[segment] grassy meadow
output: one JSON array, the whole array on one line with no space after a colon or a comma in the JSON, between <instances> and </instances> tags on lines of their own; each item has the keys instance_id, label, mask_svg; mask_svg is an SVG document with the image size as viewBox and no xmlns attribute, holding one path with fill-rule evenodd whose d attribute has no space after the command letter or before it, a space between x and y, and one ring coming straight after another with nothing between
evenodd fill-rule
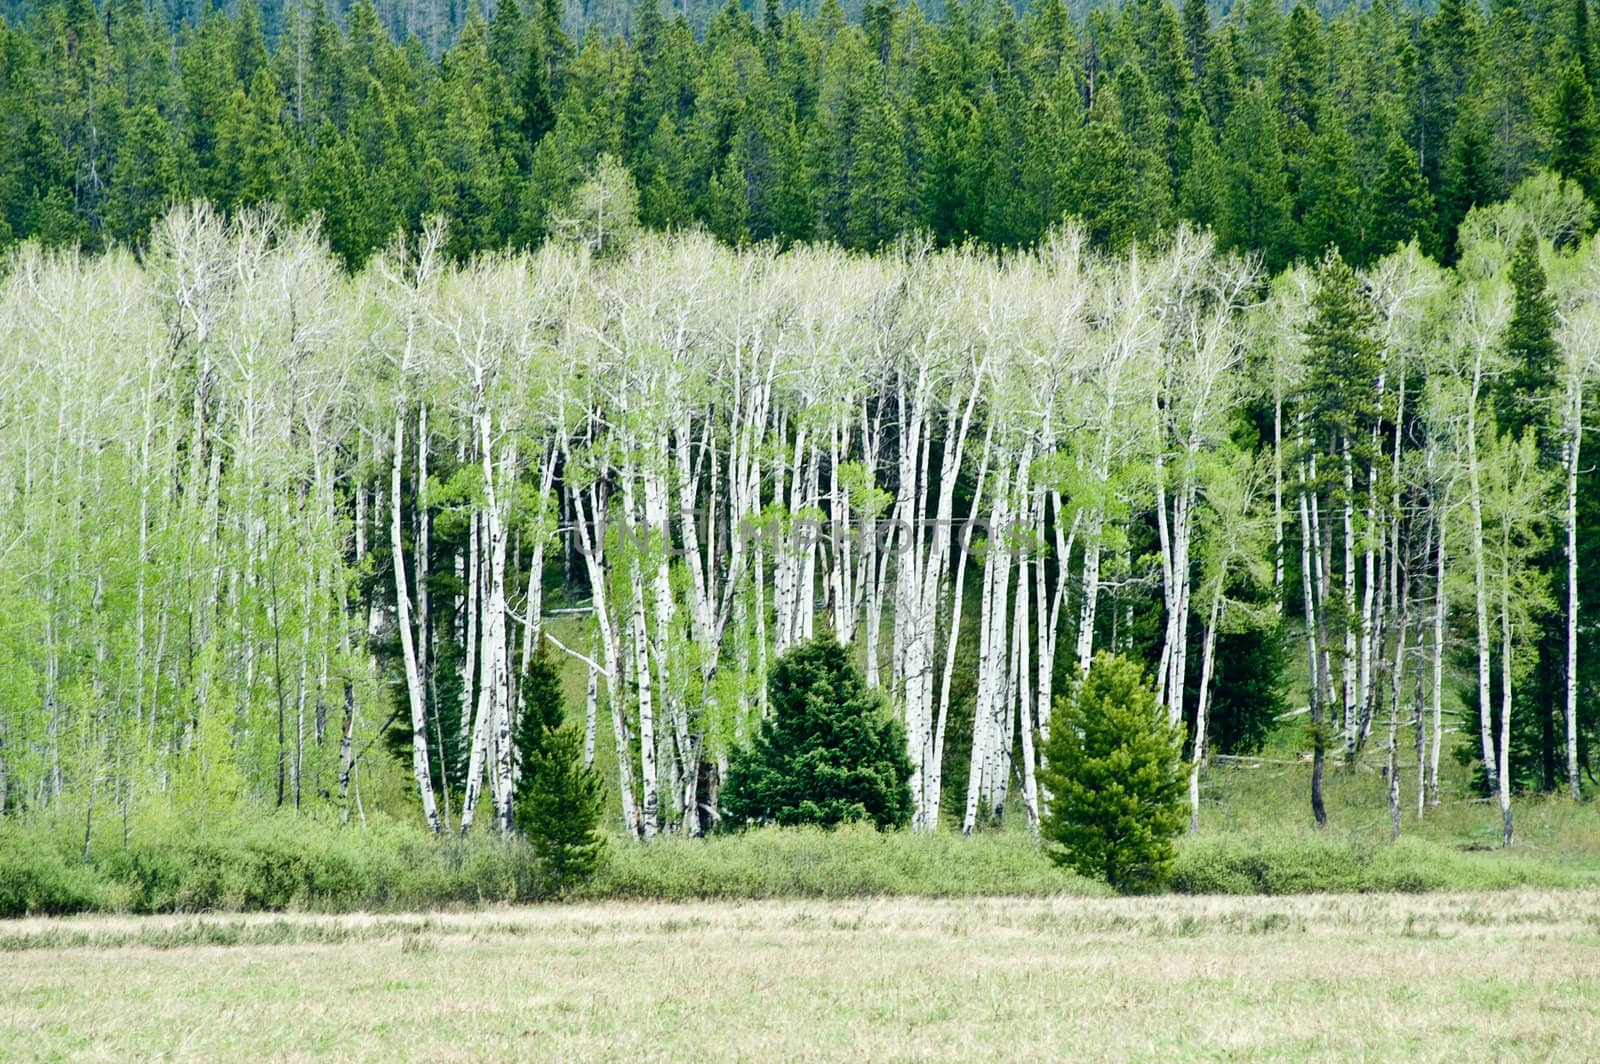
<instances>
[{"instance_id":1,"label":"grassy meadow","mask_svg":"<svg viewBox=\"0 0 1600 1064\"><path fill-rule=\"evenodd\" d=\"M1592 1055L1600 1028L1600 891L1523 890L1496 893L1218 898L888 899L550 906L414 916L85 917L8 923L0 951L0 1056L19 1060L69 1058L447 1060L783 1060L1336 1059L1576 1059Z\"/></svg>"}]
</instances>

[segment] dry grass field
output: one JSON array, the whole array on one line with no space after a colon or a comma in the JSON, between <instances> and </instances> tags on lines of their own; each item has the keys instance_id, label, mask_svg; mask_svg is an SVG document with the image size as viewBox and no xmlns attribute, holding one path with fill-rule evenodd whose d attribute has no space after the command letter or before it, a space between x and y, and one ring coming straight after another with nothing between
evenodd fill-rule
<instances>
[{"instance_id":1,"label":"dry grass field","mask_svg":"<svg viewBox=\"0 0 1600 1064\"><path fill-rule=\"evenodd\" d=\"M1427 895L1366 895L1247 898L889 900L545 907L413 916L96 917L17 921L0 926L0 1059L111 1059L723 1060L1408 1059L1592 1059L1600 1043L1600 891L1582 890Z\"/></svg>"}]
</instances>

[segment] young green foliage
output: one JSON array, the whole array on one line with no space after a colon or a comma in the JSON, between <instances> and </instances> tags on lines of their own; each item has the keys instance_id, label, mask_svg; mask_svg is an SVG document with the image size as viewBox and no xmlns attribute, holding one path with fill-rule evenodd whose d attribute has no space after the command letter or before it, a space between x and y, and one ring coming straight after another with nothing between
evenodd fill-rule
<instances>
[{"instance_id":1,"label":"young green foliage","mask_svg":"<svg viewBox=\"0 0 1600 1064\"><path fill-rule=\"evenodd\" d=\"M1099 878L1126 894L1158 888L1170 873L1177 854L1173 840L1184 825L1183 792L1179 764L1182 746L1182 725L1170 726L1138 663L1101 651L1070 697L1061 701L1046 750L1048 764L1040 779L1054 799L1040 827L1052 859L1082 874Z\"/></svg>"}]
</instances>

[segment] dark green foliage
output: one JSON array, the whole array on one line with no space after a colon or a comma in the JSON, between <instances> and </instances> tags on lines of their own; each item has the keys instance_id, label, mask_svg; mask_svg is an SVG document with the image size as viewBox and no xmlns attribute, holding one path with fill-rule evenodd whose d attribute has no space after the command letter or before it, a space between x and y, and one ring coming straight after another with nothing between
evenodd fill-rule
<instances>
[{"instance_id":1,"label":"dark green foliage","mask_svg":"<svg viewBox=\"0 0 1600 1064\"><path fill-rule=\"evenodd\" d=\"M1530 226L1521 233L1509 268L1514 297L1513 313L1504 337L1509 369L1495 384L1492 397L1499 430L1517 437L1527 430L1534 430L1543 450L1553 454L1550 438L1561 357L1554 335L1558 322L1555 308L1540 261L1539 239Z\"/></svg>"},{"instance_id":2,"label":"dark green foliage","mask_svg":"<svg viewBox=\"0 0 1600 1064\"><path fill-rule=\"evenodd\" d=\"M1305 395L1312 423L1329 444L1332 454L1348 453L1358 469L1371 459L1371 429L1379 415L1376 381L1382 365L1376 313L1360 291L1355 273L1336 250L1330 250L1317 267L1317 287L1312 302L1313 315L1305 330L1309 371Z\"/></svg>"},{"instance_id":3,"label":"dark green foliage","mask_svg":"<svg viewBox=\"0 0 1600 1064\"><path fill-rule=\"evenodd\" d=\"M522 709L514 737L518 776L515 797L515 823L534 851L546 892L563 893L592 876L604 851L604 840L598 833L604 809L604 792L599 776L583 763L583 737L579 730L563 727L564 714L559 671L542 644L528 665L521 686Z\"/></svg>"},{"instance_id":4,"label":"dark green foliage","mask_svg":"<svg viewBox=\"0 0 1600 1064\"><path fill-rule=\"evenodd\" d=\"M1500 189L1493 156L1493 147L1482 115L1474 104L1464 108L1449 136L1441 186L1437 198L1439 213L1439 232L1446 262L1454 262L1457 252L1456 242L1459 226L1472 207L1490 203L1498 198Z\"/></svg>"},{"instance_id":5,"label":"dark green foliage","mask_svg":"<svg viewBox=\"0 0 1600 1064\"><path fill-rule=\"evenodd\" d=\"M201 195L228 209L276 202L292 220L320 213L333 248L352 267L432 214L447 216L455 256L534 242L602 152L618 158L639 185L641 222L656 229L701 224L726 241L828 239L857 249L881 248L909 230L927 230L937 242L1029 246L1067 215L1081 217L1102 249L1155 238L1181 220L1214 227L1225 247L1260 254L1270 270L1334 246L1358 265L1411 238L1451 258L1460 220L1542 164L1600 193L1591 34L1586 4L1499 5L1489 17L1466 0L1447 0L1416 25L1385 2L1328 24L1317 8L1251 0L1213 28L1206 3L1154 0L1084 18L1086 5L1049 0L1029 9L933 5L936 21L889 3L825 3L765 12L760 28L743 6L700 0L669 23L653 5L593 7L575 17L623 32L569 39L559 3L495 4L490 22L475 5L335 4L333 9L240 6L173 33L161 14L118 0L99 14L90 3L44 4L18 28L0 28L0 244L33 236L48 244L138 242L167 203Z\"/></svg>"},{"instance_id":6,"label":"dark green foliage","mask_svg":"<svg viewBox=\"0 0 1600 1064\"><path fill-rule=\"evenodd\" d=\"M1376 257L1392 251L1396 246L1415 239L1425 253L1433 253L1435 204L1414 152L1398 135L1391 135L1385 151L1382 166L1373 185L1368 203L1368 224L1366 246L1369 256Z\"/></svg>"},{"instance_id":7,"label":"dark green foliage","mask_svg":"<svg viewBox=\"0 0 1600 1064\"><path fill-rule=\"evenodd\" d=\"M1181 727L1169 726L1138 663L1101 651L1071 695L1060 702L1045 751L1048 765L1039 778L1053 798L1040 829L1054 860L1084 875L1102 879L1121 892L1144 892L1161 886L1177 857L1173 840L1185 823L1183 783L1180 775Z\"/></svg>"},{"instance_id":8,"label":"dark green foliage","mask_svg":"<svg viewBox=\"0 0 1600 1064\"><path fill-rule=\"evenodd\" d=\"M1211 701L1208 713L1209 744L1215 752L1226 754L1258 753L1285 708L1285 691L1291 644L1281 626L1220 634L1216 645ZM1196 688L1186 702L1192 706L1198 698L1198 663L1200 659L1200 624L1191 624L1194 641L1188 660L1195 663L1192 680Z\"/></svg>"},{"instance_id":9,"label":"dark green foliage","mask_svg":"<svg viewBox=\"0 0 1600 1064\"><path fill-rule=\"evenodd\" d=\"M826 638L794 646L774 664L768 680L769 717L763 721L751 747L733 754L722 796L725 818L733 826L762 823L836 825L850 821L869 821L881 828L906 826L912 811L909 781L912 770L902 727L888 713L877 693L867 688L844 647Z\"/></svg>"},{"instance_id":10,"label":"dark green foliage","mask_svg":"<svg viewBox=\"0 0 1600 1064\"><path fill-rule=\"evenodd\" d=\"M1556 173L1575 182L1593 199L1600 190L1600 159L1596 155L1600 140L1593 94L1589 78L1579 60L1575 59L1566 65L1557 82L1550 106L1549 131L1550 145L1549 168Z\"/></svg>"},{"instance_id":11,"label":"dark green foliage","mask_svg":"<svg viewBox=\"0 0 1600 1064\"><path fill-rule=\"evenodd\" d=\"M1291 202L1280 130L1281 122L1264 89L1254 85L1230 115L1223 131L1221 150L1224 187L1218 221L1219 237L1232 248L1260 250L1269 269L1278 269L1291 259L1295 243L1292 225Z\"/></svg>"}]
</instances>

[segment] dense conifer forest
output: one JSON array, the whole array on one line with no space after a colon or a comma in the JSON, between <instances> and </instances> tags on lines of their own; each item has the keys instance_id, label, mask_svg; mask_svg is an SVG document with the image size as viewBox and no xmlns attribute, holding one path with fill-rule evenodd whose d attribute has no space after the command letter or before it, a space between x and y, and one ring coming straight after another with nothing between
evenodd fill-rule
<instances>
[{"instance_id":1,"label":"dense conifer forest","mask_svg":"<svg viewBox=\"0 0 1600 1064\"><path fill-rule=\"evenodd\" d=\"M30 3L0 34L0 241L139 245L168 203L202 197L223 209L277 202L292 221L320 214L333 250L356 268L399 228L415 234L430 215L451 218L450 255L536 244L557 227L564 203L601 155L618 159L637 180L641 223L662 231L700 225L727 243L825 241L872 250L913 229L941 244L1033 245L1063 215L1082 217L1095 246L1116 251L1187 221L1215 229L1222 249L1260 253L1269 273L1335 245L1358 266L1413 238L1435 259L1454 262L1460 222L1474 205L1496 202L1539 166L1596 192L1595 54L1586 0L1479 5L1446 0L1428 15L1384 0L1326 19L1302 4L1285 13L1275 0L1248 0L1217 20L1203 0L1146 0L1080 14L1048 0L1018 16L1007 4L952 4L935 19L914 5L869 2L853 21L831 0L810 15L727 6L691 24L676 8L636 3L609 35L553 0L499 4L487 19L469 4L446 18L449 30L412 26L364 1L337 12L315 3L182 16L133 0Z\"/></svg>"}]
</instances>

